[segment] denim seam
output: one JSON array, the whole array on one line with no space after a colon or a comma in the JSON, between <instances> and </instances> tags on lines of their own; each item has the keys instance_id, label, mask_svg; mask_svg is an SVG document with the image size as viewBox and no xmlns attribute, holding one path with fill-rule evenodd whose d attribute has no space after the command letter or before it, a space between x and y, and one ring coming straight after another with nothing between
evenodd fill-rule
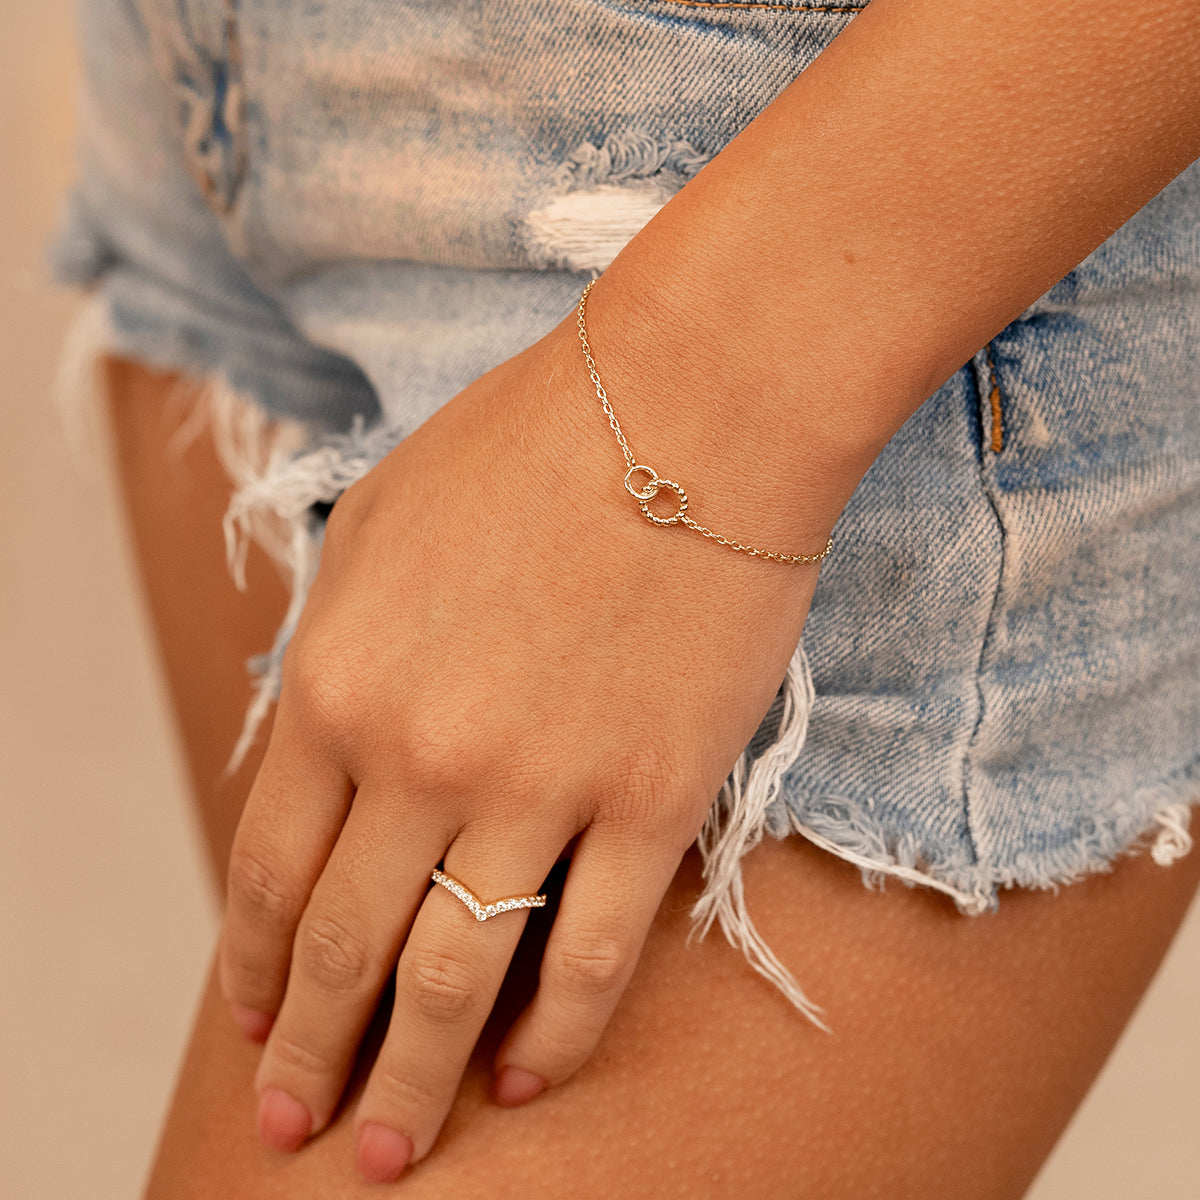
<instances>
[{"instance_id":1,"label":"denim seam","mask_svg":"<svg viewBox=\"0 0 1200 1200\"><path fill-rule=\"evenodd\" d=\"M977 467L980 489L993 515L999 536L999 560L997 567L995 590L980 645L975 671L976 711L974 725L963 754L961 775L962 801L967 833L976 866L982 862L972 806L972 757L985 716L986 702L982 686L982 672L987 653L993 642L998 622L1006 563L1007 534L993 486L987 456L977 454ZM994 413L994 396L999 397L999 383L989 341L985 351L988 374L988 388L985 396L980 372L973 373L981 429L987 428L986 419Z\"/></svg>"}]
</instances>

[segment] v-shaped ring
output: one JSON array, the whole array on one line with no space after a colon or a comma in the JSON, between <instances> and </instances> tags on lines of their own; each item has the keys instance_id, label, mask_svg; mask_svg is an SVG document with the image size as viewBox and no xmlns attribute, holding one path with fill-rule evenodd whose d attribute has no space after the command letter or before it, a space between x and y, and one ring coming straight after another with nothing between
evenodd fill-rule
<instances>
[{"instance_id":1,"label":"v-shaped ring","mask_svg":"<svg viewBox=\"0 0 1200 1200\"><path fill-rule=\"evenodd\" d=\"M480 922L501 912L518 909L544 907L548 899L545 894L514 896L487 903L480 901L478 897L459 881L435 868L432 872L431 878L454 895L466 905Z\"/></svg>"}]
</instances>

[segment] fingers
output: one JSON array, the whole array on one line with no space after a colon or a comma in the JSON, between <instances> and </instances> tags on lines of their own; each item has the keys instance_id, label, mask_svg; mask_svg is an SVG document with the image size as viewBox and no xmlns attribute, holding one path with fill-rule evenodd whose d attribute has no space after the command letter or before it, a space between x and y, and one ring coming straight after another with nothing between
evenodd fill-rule
<instances>
[{"instance_id":1,"label":"fingers","mask_svg":"<svg viewBox=\"0 0 1200 1200\"><path fill-rule=\"evenodd\" d=\"M420 908L397 966L395 999L390 1026L357 1111L359 1169L368 1179L382 1183L397 1179L408 1163L428 1154L449 1110L469 1058L491 1010L529 913L528 908L497 912L480 922L462 901L441 886L432 887ZM470 889L482 903L535 893L553 866L564 840L515 841L506 847L480 841L464 832L447 851L444 871Z\"/></svg>"},{"instance_id":2,"label":"fingers","mask_svg":"<svg viewBox=\"0 0 1200 1200\"><path fill-rule=\"evenodd\" d=\"M494 823L462 827L446 806L409 805L364 785L350 810L351 786L344 773L303 752L287 736L273 738L235 842L221 969L227 999L251 1012L242 1027L268 1037L258 1075L260 1135L269 1146L292 1151L331 1121L393 965L397 980L391 1023L356 1113L359 1170L370 1180L391 1181L432 1149L499 990L530 911L521 907L489 909L483 922L453 891L431 884L429 870L445 855L444 869L485 905L535 893L578 826L505 831L499 845ZM525 1102L548 1084L563 1082L591 1055L633 971L650 924L683 852L642 821L590 825L579 838L533 1000L497 1056L496 1098L504 1105Z\"/></svg>"},{"instance_id":3,"label":"fingers","mask_svg":"<svg viewBox=\"0 0 1200 1200\"><path fill-rule=\"evenodd\" d=\"M293 733L286 707L281 705L273 734L236 833L228 870L227 907L218 961L221 990L243 1032L257 1042L265 1039L284 996L295 930L345 819L353 791L345 772L307 747L309 742Z\"/></svg>"},{"instance_id":4,"label":"fingers","mask_svg":"<svg viewBox=\"0 0 1200 1200\"><path fill-rule=\"evenodd\" d=\"M502 1106L526 1103L547 1086L562 1083L590 1057L632 975L651 924L683 854L648 838L638 830L593 825L583 834L569 869L559 909L544 953L536 995L508 1033L497 1054L493 1096Z\"/></svg>"}]
</instances>

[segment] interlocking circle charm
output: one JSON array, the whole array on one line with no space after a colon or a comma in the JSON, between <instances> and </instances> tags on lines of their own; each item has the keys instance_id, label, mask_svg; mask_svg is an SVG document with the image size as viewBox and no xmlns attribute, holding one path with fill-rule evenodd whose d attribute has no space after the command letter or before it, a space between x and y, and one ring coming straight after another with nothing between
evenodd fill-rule
<instances>
[{"instance_id":1,"label":"interlocking circle charm","mask_svg":"<svg viewBox=\"0 0 1200 1200\"><path fill-rule=\"evenodd\" d=\"M668 525L680 522L686 512L688 505L687 495L681 487L672 481L659 477L653 469L641 464L635 464L627 471L624 481L625 488L639 503L642 514L653 523L660 525ZM661 488L668 488L677 495L678 507L674 514L668 517L659 517L650 511L649 504L657 495ZM641 472L649 476L649 481L640 488L635 488L631 482L631 476L636 472Z\"/></svg>"}]
</instances>

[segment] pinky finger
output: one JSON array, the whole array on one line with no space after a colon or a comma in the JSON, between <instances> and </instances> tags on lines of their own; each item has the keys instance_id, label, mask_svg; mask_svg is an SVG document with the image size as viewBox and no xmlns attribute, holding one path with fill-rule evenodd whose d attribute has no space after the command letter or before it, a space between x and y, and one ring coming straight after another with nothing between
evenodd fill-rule
<instances>
[{"instance_id":1,"label":"pinky finger","mask_svg":"<svg viewBox=\"0 0 1200 1200\"><path fill-rule=\"evenodd\" d=\"M524 1104L546 1087L564 1082L590 1058L631 978L651 924L682 857L666 845L648 845L643 837L594 825L582 834L571 862L556 918L544 952L537 991L504 1040L495 1059L494 1099L505 1107Z\"/></svg>"}]
</instances>

